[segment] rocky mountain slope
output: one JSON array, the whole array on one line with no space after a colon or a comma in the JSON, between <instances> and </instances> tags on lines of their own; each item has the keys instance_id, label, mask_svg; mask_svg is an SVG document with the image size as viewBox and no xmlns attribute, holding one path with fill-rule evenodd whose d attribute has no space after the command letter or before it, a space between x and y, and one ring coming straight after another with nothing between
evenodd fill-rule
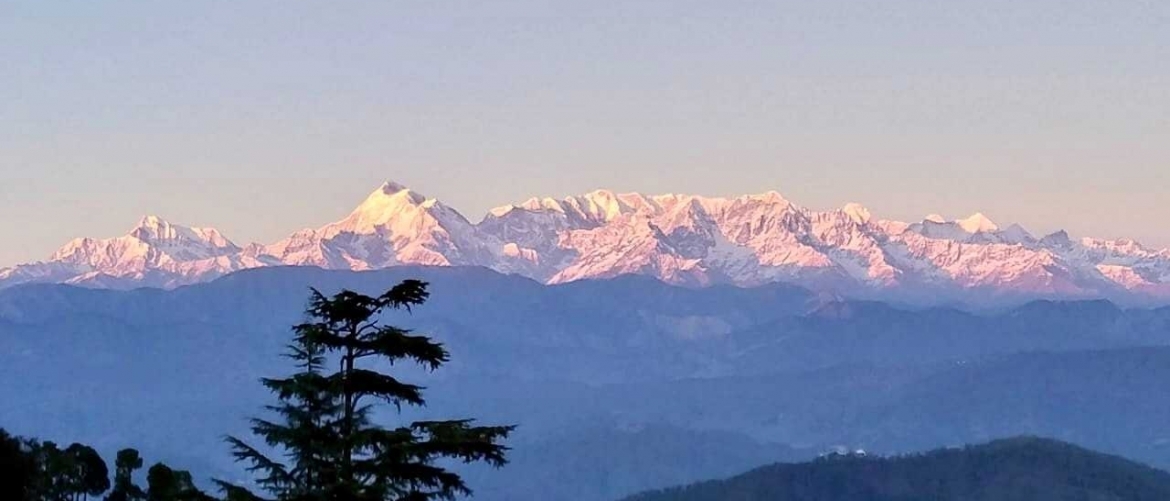
<instances>
[{"instance_id":1,"label":"rocky mountain slope","mask_svg":"<svg viewBox=\"0 0 1170 501\"><path fill-rule=\"evenodd\" d=\"M1151 249L1129 240L1074 239L1063 231L1037 238L1018 225L1002 228L981 214L951 222L935 214L915 223L883 220L856 203L823 213L798 206L775 192L729 198L676 195L617 194L602 190L564 199L538 198L493 209L475 224L451 207L396 183L385 183L343 219L317 229L302 230L275 244L238 246L213 229L182 227L148 216L125 236L106 240L81 239L71 242L45 261L0 270L0 287L39 282L70 283L104 288L171 287L202 282L242 269L284 265L356 270L379 269L398 265L481 266L551 284L636 273L683 285L731 284L745 286L784 281L819 290L858 295L879 293L915 301L969 300L973 298L1042 297L1163 300L1170 297L1170 250Z\"/></svg>"}]
</instances>

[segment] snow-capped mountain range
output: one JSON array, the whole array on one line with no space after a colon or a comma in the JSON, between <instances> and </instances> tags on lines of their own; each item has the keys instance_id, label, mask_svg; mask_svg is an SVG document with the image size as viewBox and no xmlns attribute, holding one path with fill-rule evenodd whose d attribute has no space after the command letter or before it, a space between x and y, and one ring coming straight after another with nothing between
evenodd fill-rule
<instances>
[{"instance_id":1,"label":"snow-capped mountain range","mask_svg":"<svg viewBox=\"0 0 1170 501\"><path fill-rule=\"evenodd\" d=\"M108 288L173 287L210 280L238 270L268 266L315 266L330 269L370 270L399 265L482 266L551 284L629 274L649 275L671 283L694 285L722 283L749 286L781 281L834 292L896 294L909 298L940 300L973 296L1090 297L1170 299L1170 250L1154 250L1129 240L1072 239L1064 231L1038 238L1016 224L1003 229L981 214L954 221L932 214L920 222L908 223L875 218L861 205L850 204L838 210L818 212L793 204L775 192L729 198L676 195L617 194L603 190L564 199L541 198L496 208L475 224L453 208L393 182L378 188L347 217L321 228L302 230L275 244L238 246L213 229L181 227L155 217L145 217L125 236L104 240L85 238L70 242L45 261L0 269L0 287L29 283L66 283Z\"/></svg>"}]
</instances>

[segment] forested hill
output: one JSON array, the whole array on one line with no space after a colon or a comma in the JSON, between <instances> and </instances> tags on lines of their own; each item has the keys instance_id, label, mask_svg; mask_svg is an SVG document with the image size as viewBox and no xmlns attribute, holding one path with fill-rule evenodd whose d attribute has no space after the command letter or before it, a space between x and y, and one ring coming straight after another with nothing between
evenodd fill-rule
<instances>
[{"instance_id":1,"label":"forested hill","mask_svg":"<svg viewBox=\"0 0 1170 501\"><path fill-rule=\"evenodd\" d=\"M827 457L809 463L771 465L728 480L707 482L634 496L625 501L909 501L915 500L1016 501L1084 500L1089 501L1170 501L1170 474L1114 456L1105 455L1060 442L1035 438L1016 438L960 449L945 449L918 455L889 458L846 456Z\"/></svg>"}]
</instances>

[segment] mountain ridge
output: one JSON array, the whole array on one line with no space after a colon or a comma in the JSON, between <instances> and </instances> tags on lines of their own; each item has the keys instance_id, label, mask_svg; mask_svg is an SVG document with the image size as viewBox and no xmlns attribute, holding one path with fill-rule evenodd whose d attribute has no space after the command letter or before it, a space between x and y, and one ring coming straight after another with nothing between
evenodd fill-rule
<instances>
[{"instance_id":1,"label":"mountain ridge","mask_svg":"<svg viewBox=\"0 0 1170 501\"><path fill-rule=\"evenodd\" d=\"M367 271L400 265L481 266L551 284L639 273L675 284L702 286L721 282L745 287L781 281L833 293L898 295L922 302L981 296L1127 299L1153 301L1170 300L1170 249L1153 250L1131 240L1074 239L1063 231L1037 238L1019 225L1000 226L981 213L956 221L933 215L912 223L877 218L856 202L826 212L801 207L774 191L735 197L709 197L673 194L649 195L598 190L561 199L536 198L491 209L479 222L472 222L457 210L398 183L388 182L375 190L344 218L316 229L303 229L276 243L239 246L212 228L187 228L149 215L126 235L111 239L75 239L44 261L0 269L0 287L33 282L69 283L104 288L175 287L210 280L242 269L286 265Z\"/></svg>"},{"instance_id":2,"label":"mountain ridge","mask_svg":"<svg viewBox=\"0 0 1170 501\"><path fill-rule=\"evenodd\" d=\"M726 480L705 482L632 496L623 501L806 500L855 500L892 501L913 499L1022 501L1067 499L1140 500L1166 499L1170 494L1170 474L1133 461L1050 439L1031 437L1020 437L960 448L940 449L925 453L887 458L871 458L863 454L825 457L812 462L766 466Z\"/></svg>"},{"instance_id":3,"label":"mountain ridge","mask_svg":"<svg viewBox=\"0 0 1170 501\"><path fill-rule=\"evenodd\" d=\"M143 444L143 454L188 466L197 476L223 478L237 471L219 437L248 431L246 418L267 395L256 380L288 369L280 351L289 337L288 326L303 321L304 300L312 285L326 294L345 289L373 295L408 277L428 281L433 296L424 307L386 319L449 345L454 362L438 375L417 371L437 412L419 419L474 415L493 423L524 418L513 465L474 483L485 500L546 499L589 501L726 476L785 458L729 446L736 443L784 444L808 454L842 447L893 454L1026 433L1047 435L1163 466L1170 465L1170 449L1161 446L1170 395L1164 385L1170 366L1170 309L1121 309L1104 302L1036 302L998 312L901 307L818 294L791 285L678 287L641 274L552 285L479 267L400 266L363 272L302 267L261 267L179 289L102 290L71 285L35 284L0 290L0 396L0 421L29 435L67 437L112 450L124 443ZM593 433L594 425L621 430L666 426L682 430L681 434ZM614 450L662 456L664 461L613 462L605 459ZM565 471L582 472L550 495L544 479ZM542 438L563 432L572 444L608 446L562 449L566 441ZM693 434L730 433L728 439Z\"/></svg>"}]
</instances>

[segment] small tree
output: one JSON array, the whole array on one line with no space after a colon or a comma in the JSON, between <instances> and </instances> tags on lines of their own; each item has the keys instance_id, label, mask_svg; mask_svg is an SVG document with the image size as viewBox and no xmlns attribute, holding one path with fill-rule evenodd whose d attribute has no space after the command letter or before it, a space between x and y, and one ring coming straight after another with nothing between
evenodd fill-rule
<instances>
[{"instance_id":1,"label":"small tree","mask_svg":"<svg viewBox=\"0 0 1170 501\"><path fill-rule=\"evenodd\" d=\"M38 467L38 477L36 481L34 498L47 501L57 501L66 499L66 493L69 487L70 479L68 478L71 468L66 462L63 453L55 442L47 441L36 444L33 453Z\"/></svg>"},{"instance_id":2,"label":"small tree","mask_svg":"<svg viewBox=\"0 0 1170 501\"><path fill-rule=\"evenodd\" d=\"M75 442L62 451L53 441L38 444L32 443L31 448L37 469L37 479L32 497L46 501L81 501L93 496L99 496L109 489L108 469L104 461L93 448Z\"/></svg>"},{"instance_id":3,"label":"small tree","mask_svg":"<svg viewBox=\"0 0 1170 501\"><path fill-rule=\"evenodd\" d=\"M145 499L145 492L138 486L133 483L133 472L143 467L143 461L138 451L134 449L123 449L117 453L115 464L115 474L113 488L105 501L141 501Z\"/></svg>"},{"instance_id":4,"label":"small tree","mask_svg":"<svg viewBox=\"0 0 1170 501\"><path fill-rule=\"evenodd\" d=\"M65 450L65 455L69 466L73 469L70 473L71 482L69 491L73 495L73 499L87 499L91 496L97 497L110 489L109 471L105 462L93 448L82 444L74 443Z\"/></svg>"},{"instance_id":5,"label":"small tree","mask_svg":"<svg viewBox=\"0 0 1170 501\"><path fill-rule=\"evenodd\" d=\"M191 475L188 471L175 470L161 463L157 463L148 470L147 477L148 487L146 493L146 501L210 501L214 499L200 491L195 486Z\"/></svg>"},{"instance_id":6,"label":"small tree","mask_svg":"<svg viewBox=\"0 0 1170 501\"><path fill-rule=\"evenodd\" d=\"M513 426L475 427L472 420L414 422L391 430L372 423L373 398L401 409L401 405L424 406L423 387L405 383L371 368L371 362L394 364L405 359L434 371L449 360L443 345L403 329L379 324L381 315L389 309L410 309L424 303L428 296L425 283L408 279L377 298L346 290L329 298L313 289L306 323L296 326L288 355L296 362L299 372L286 379L266 379L262 382L277 395L280 404L268 407L278 415L281 422L253 419L253 432L284 454L289 463L276 460L235 437L228 438L237 459L248 463L261 488L282 501L409 501L448 500L472 492L458 475L433 464L443 458L503 466L507 448L499 443L513 431ZM229 499L258 499L245 489L220 481ZM329 374L324 369L330 361L340 368Z\"/></svg>"}]
</instances>

